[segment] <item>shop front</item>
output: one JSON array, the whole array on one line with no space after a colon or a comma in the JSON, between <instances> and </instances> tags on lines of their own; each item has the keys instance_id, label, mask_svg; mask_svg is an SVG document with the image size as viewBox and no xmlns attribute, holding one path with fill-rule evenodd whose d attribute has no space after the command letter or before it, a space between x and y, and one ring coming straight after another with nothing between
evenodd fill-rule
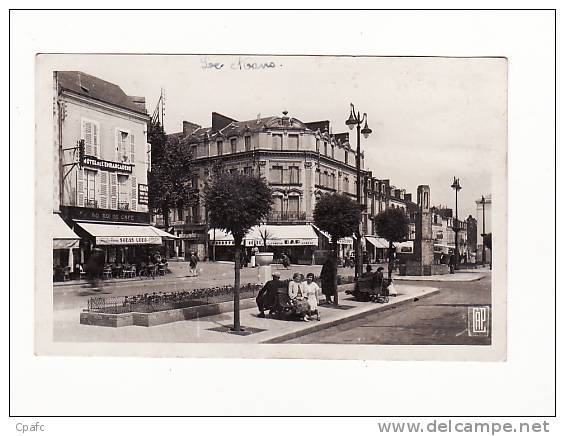
<instances>
[{"instance_id":1,"label":"shop front","mask_svg":"<svg viewBox=\"0 0 565 436\"><path fill-rule=\"evenodd\" d=\"M74 269L75 257L79 248L80 237L65 223L59 214L53 214L52 219L53 249L53 281L67 280Z\"/></svg>"},{"instance_id":2,"label":"shop front","mask_svg":"<svg viewBox=\"0 0 565 436\"><path fill-rule=\"evenodd\" d=\"M365 236L368 256L371 263L379 263L385 261L388 257L389 241L383 238L376 236L369 236Z\"/></svg>"},{"instance_id":3,"label":"shop front","mask_svg":"<svg viewBox=\"0 0 565 436\"><path fill-rule=\"evenodd\" d=\"M104 250L105 262L110 263L125 263L138 264L146 261L152 256L157 253L164 255L163 245L165 240L176 239L175 236L149 225L149 214L141 212L118 211L70 207L65 207L61 210L72 223L74 232L80 237L79 247L75 264L83 265L87 262L91 252L95 247Z\"/></svg>"},{"instance_id":4,"label":"shop front","mask_svg":"<svg viewBox=\"0 0 565 436\"><path fill-rule=\"evenodd\" d=\"M291 263L300 264L312 264L314 255L318 245L318 237L311 225L264 225L253 227L244 238L242 251L250 258L254 247L262 251L272 252L274 260L280 260L284 253L290 258ZM211 258L217 260L227 260L232 261L234 257L234 243L232 235L219 229L211 229L208 233L211 249Z\"/></svg>"}]
</instances>

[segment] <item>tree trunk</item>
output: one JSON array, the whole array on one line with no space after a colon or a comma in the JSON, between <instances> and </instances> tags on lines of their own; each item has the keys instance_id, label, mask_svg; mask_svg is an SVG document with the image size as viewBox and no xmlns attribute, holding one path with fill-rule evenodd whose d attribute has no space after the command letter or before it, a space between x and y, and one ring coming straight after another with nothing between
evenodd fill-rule
<instances>
[{"instance_id":1,"label":"tree trunk","mask_svg":"<svg viewBox=\"0 0 565 436\"><path fill-rule=\"evenodd\" d=\"M163 210L162 208L163 213L163 217L165 230L167 233L169 230L169 210L168 208L164 208ZM164 256L167 260L169 257L168 248L168 244L166 240L164 240Z\"/></svg>"},{"instance_id":2,"label":"tree trunk","mask_svg":"<svg viewBox=\"0 0 565 436\"><path fill-rule=\"evenodd\" d=\"M235 278L234 289L234 320L233 331L241 331L240 318L240 303L239 299L240 285L240 256L242 237L234 235L235 256L234 269Z\"/></svg>"},{"instance_id":3,"label":"tree trunk","mask_svg":"<svg viewBox=\"0 0 565 436\"><path fill-rule=\"evenodd\" d=\"M334 305L338 307L338 295L337 282L338 260L338 239L334 237L332 237L332 253L334 266L335 270L334 275Z\"/></svg>"},{"instance_id":4,"label":"tree trunk","mask_svg":"<svg viewBox=\"0 0 565 436\"><path fill-rule=\"evenodd\" d=\"M388 273L388 278L390 281L392 277L392 273L394 262L393 242L391 241L389 241L389 251Z\"/></svg>"}]
</instances>

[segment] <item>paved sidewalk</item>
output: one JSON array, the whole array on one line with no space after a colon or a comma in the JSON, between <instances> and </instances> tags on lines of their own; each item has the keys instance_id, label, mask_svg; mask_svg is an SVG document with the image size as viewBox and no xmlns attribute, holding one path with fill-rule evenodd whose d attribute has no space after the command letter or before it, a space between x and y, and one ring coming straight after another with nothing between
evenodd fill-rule
<instances>
[{"instance_id":1,"label":"paved sidewalk","mask_svg":"<svg viewBox=\"0 0 565 436\"><path fill-rule=\"evenodd\" d=\"M335 308L331 305L320 305L321 321L286 321L267 318L257 318L257 308L241 310L241 324L252 334L238 335L228 332L233 322L233 313L225 313L199 319L178 322L151 327L130 326L117 328L82 325L79 322L80 311L76 309L54 311L54 341L70 342L137 342L228 343L269 343L280 342L339 324L371 313L390 309L439 292L436 288L417 285L402 285L397 285L398 297L390 297L390 302L386 304L354 301L351 296L340 293L340 308Z\"/></svg>"},{"instance_id":2,"label":"paved sidewalk","mask_svg":"<svg viewBox=\"0 0 565 436\"><path fill-rule=\"evenodd\" d=\"M488 274L489 274L488 270L476 269L478 270L459 270L454 274L437 275L425 276L403 276L395 275L393 278L395 282L400 281L427 281L450 282L466 282L477 281L483 278Z\"/></svg>"}]
</instances>

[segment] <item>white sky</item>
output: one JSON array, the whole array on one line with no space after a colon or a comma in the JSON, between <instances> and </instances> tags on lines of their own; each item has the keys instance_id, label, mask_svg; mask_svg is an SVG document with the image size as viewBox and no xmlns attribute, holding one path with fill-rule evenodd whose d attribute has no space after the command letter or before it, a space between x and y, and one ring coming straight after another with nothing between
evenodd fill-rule
<instances>
[{"instance_id":1,"label":"white sky","mask_svg":"<svg viewBox=\"0 0 565 436\"><path fill-rule=\"evenodd\" d=\"M506 63L504 59L413 58L297 57L279 56L241 57L248 62L274 62L274 68L256 70L239 68L239 56L137 56L68 55L60 57L59 69L80 70L117 84L128 94L145 96L149 113L153 111L162 87L166 90L165 130L169 133L181 131L183 119L207 126L211 125L211 112L215 111L239 120L254 119L259 113L263 116L280 115L283 110L304 122L326 120L331 122L333 133L348 131L344 123L349 115L349 103L353 102L358 110L367 113L373 134L366 140L362 137L362 147L365 151L365 168L372 170L374 176L384 179L389 178L394 186L405 188L414 195L419 184L430 184L432 204L454 207L454 192L450 187L454 176L459 177L463 189L459 193L459 217L476 216L475 200L490 192L493 172L491 152L506 153ZM223 63L223 68L203 68L205 58L208 63ZM350 135L351 144L356 146L355 137Z\"/></svg>"}]
</instances>

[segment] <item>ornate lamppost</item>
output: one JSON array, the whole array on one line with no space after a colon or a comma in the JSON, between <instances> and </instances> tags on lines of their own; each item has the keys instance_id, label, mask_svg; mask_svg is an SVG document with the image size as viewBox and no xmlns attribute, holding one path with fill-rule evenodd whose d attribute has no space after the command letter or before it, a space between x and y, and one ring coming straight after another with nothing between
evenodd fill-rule
<instances>
[{"instance_id":1,"label":"ornate lamppost","mask_svg":"<svg viewBox=\"0 0 565 436\"><path fill-rule=\"evenodd\" d=\"M459 182L459 179L454 177L453 183L450 187L455 190L455 220L453 225L453 229L455 233L455 269L458 269L459 265L459 242L458 235L459 231L458 210L458 191L462 189Z\"/></svg>"},{"instance_id":2,"label":"ornate lamppost","mask_svg":"<svg viewBox=\"0 0 565 436\"><path fill-rule=\"evenodd\" d=\"M356 190L356 200L360 207L362 205L361 196L361 158L360 137L362 133L365 139L373 132L368 126L367 121L367 114L364 112L362 118L360 112L356 112L354 105L351 102L350 107L350 115L348 119L345 123L351 131L355 126L357 130L356 167L356 175L357 179ZM360 222L356 232L355 253L356 258L355 273L355 279L358 280L362 271L362 258L361 231L360 226L363 224ZM364 121L364 128L360 128Z\"/></svg>"}]
</instances>

